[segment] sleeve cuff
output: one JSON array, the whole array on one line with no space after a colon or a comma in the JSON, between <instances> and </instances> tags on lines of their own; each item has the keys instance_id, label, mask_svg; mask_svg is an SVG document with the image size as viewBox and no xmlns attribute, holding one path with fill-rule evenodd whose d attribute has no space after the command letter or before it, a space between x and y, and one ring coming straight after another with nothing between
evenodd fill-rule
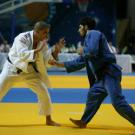
<instances>
[{"instance_id":1,"label":"sleeve cuff","mask_svg":"<svg viewBox=\"0 0 135 135\"><path fill-rule=\"evenodd\" d=\"M71 72L70 69L68 62L64 62L64 66L66 70L66 72L70 73Z\"/></svg>"},{"instance_id":2,"label":"sleeve cuff","mask_svg":"<svg viewBox=\"0 0 135 135\"><path fill-rule=\"evenodd\" d=\"M30 50L30 55L28 59L28 61L33 62L35 61L34 54L34 50Z\"/></svg>"}]
</instances>

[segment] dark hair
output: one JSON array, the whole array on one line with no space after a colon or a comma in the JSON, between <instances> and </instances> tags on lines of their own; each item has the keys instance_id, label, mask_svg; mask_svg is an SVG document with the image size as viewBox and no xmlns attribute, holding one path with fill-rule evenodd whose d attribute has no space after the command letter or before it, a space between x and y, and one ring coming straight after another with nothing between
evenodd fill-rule
<instances>
[{"instance_id":1,"label":"dark hair","mask_svg":"<svg viewBox=\"0 0 135 135\"><path fill-rule=\"evenodd\" d=\"M96 24L95 20L90 17L85 17L81 19L80 24L80 25L84 25L83 26L87 25L89 30L94 29L96 25Z\"/></svg>"},{"instance_id":2,"label":"dark hair","mask_svg":"<svg viewBox=\"0 0 135 135\"><path fill-rule=\"evenodd\" d=\"M41 21L37 22L34 26L34 30L37 31L42 30L46 28L50 28L51 27L49 23L48 25L47 23L43 21Z\"/></svg>"}]
</instances>

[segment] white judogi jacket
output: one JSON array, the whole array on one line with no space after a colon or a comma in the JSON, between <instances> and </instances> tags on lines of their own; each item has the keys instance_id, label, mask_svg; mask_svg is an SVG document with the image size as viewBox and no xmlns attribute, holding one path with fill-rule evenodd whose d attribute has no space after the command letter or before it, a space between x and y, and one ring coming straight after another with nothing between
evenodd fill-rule
<instances>
[{"instance_id":1,"label":"white judogi jacket","mask_svg":"<svg viewBox=\"0 0 135 135\"><path fill-rule=\"evenodd\" d=\"M23 72L27 73L31 72L28 70L28 66L29 62L35 62L40 75L40 78L44 80L45 81L47 86L50 87L50 83L49 78L48 76L46 67L48 63L48 60L53 58L51 54L52 54L52 49L48 49L48 46L45 46L43 50L37 54L35 58L34 58L33 41L33 31L29 31L19 34L15 39L12 48L11 48L9 53L9 57L14 66L14 72L16 72L17 68L21 69ZM39 43L42 44L42 42Z\"/></svg>"}]
</instances>

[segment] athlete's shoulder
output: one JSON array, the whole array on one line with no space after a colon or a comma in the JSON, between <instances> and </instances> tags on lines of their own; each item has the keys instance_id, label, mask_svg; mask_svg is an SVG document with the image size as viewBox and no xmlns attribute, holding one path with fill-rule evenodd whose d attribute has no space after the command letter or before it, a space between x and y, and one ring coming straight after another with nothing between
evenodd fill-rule
<instances>
[{"instance_id":1,"label":"athlete's shoulder","mask_svg":"<svg viewBox=\"0 0 135 135\"><path fill-rule=\"evenodd\" d=\"M92 38L96 39L101 37L102 33L100 31L96 30L89 30L86 35L86 39L91 39Z\"/></svg>"},{"instance_id":2,"label":"athlete's shoulder","mask_svg":"<svg viewBox=\"0 0 135 135\"><path fill-rule=\"evenodd\" d=\"M89 29L88 34L101 35L102 33L100 31L96 30L90 30Z\"/></svg>"},{"instance_id":3,"label":"athlete's shoulder","mask_svg":"<svg viewBox=\"0 0 135 135\"><path fill-rule=\"evenodd\" d=\"M15 40L19 40L21 42L25 44L28 42L31 37L31 36L30 32L32 31L28 31L26 32L20 33L19 35L15 37Z\"/></svg>"}]
</instances>

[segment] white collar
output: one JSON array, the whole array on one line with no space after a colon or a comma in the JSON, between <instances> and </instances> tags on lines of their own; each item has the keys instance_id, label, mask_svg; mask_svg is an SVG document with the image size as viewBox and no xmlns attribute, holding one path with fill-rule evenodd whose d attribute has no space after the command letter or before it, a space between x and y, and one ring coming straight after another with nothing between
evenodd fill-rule
<instances>
[{"instance_id":1,"label":"white collar","mask_svg":"<svg viewBox=\"0 0 135 135\"><path fill-rule=\"evenodd\" d=\"M34 30L30 31L30 36L31 40L32 44L31 42L33 48L33 37L34 33L33 35L34 31L32 31Z\"/></svg>"}]
</instances>

